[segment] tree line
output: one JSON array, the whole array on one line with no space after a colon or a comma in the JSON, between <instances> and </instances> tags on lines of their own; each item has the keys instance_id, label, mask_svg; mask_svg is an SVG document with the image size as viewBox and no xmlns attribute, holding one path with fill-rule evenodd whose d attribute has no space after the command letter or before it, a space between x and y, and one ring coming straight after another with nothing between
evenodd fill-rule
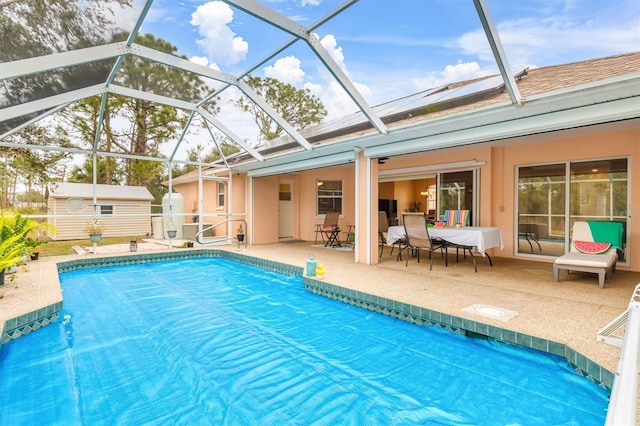
<instances>
[{"instance_id":1,"label":"tree line","mask_svg":"<svg viewBox=\"0 0 640 426\"><path fill-rule=\"evenodd\" d=\"M17 188L22 187L28 195L27 203L31 203L50 181L92 183L94 162L92 156L81 158L69 152L36 149L38 146L88 150L95 148L99 151L125 155L118 157L96 157L97 181L104 184L145 186L154 196L158 205L167 189L163 184L169 177L163 162L142 160L141 157L163 157L161 146L178 139L189 118L189 112L144 100L109 93L101 116L102 96L95 96L72 104L43 121L38 122L6 137L3 141L14 143L21 148L1 148L0 169L2 179L0 200L3 209L15 207L17 202ZM69 33L57 38L35 23L36 12L42 5L37 1L26 2L29 7L10 11L11 4L4 7L0 28L10 35L30 36L31 46L26 46L38 55L78 48L100 43L95 28L81 25L87 22L108 27L109 22L95 10L77 8L75 2L53 0L46 12L50 19L48 29L69 28ZM201 101L211 90L199 76L139 57L127 56L116 75L114 83L125 87L191 102ZM86 85L104 81L113 63L98 62L79 69L72 69L53 75L49 73L2 81L0 92L11 105L60 93L82 82ZM274 79L248 76L247 83L257 92L286 120L297 130L322 122L327 113L321 102L307 90L302 90ZM240 150L230 139L220 134L217 147L205 140L187 151L188 161L211 162ZM280 137L284 131L272 119L243 95L234 101L236 106L249 114L259 127L258 141ZM174 45L150 34L136 36L135 43L185 59ZM21 59L17 50L26 48L9 44L10 37L1 38L4 51L0 55L2 61ZM192 171L196 166L174 165L171 173L175 176ZM126 39L127 33L114 31L105 42L118 42ZM213 97L204 107L214 116L218 111L217 98ZM50 52L42 47L52 42L65 44L52 47ZM117 0L122 7L131 3L125 0Z\"/></svg>"}]
</instances>

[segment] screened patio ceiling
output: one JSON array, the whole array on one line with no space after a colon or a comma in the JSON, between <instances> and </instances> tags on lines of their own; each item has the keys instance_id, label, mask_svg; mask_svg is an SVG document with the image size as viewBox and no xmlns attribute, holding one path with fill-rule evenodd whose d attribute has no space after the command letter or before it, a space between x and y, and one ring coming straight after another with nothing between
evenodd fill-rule
<instances>
[{"instance_id":1,"label":"screened patio ceiling","mask_svg":"<svg viewBox=\"0 0 640 426\"><path fill-rule=\"evenodd\" d=\"M481 26L495 64L496 77L482 80L454 93L447 93L443 87L434 87L412 98L412 93L390 93L374 108L344 68L339 57L321 42L323 36L338 33L373 5L370 1L301 1L318 7L307 8L304 16L285 10L277 10L279 2L240 0L177 3L158 0L64 1L0 0L0 29L3 34L0 58L0 145L49 150L64 150L78 154L132 158L138 156L104 148L104 129L98 124L95 136L78 149L10 142L9 136L37 122L56 123L62 111L80 100L91 98L100 104L96 123L102 122L110 95L119 95L173 107L186 117L186 123L155 157L144 159L181 164L193 163L187 159L186 150L199 145L206 149L218 146L222 141L231 142L241 149L240 162L225 158L216 165L248 172L267 174L285 164L295 162L301 168L348 161L354 149L367 148L371 157L387 155L393 151L389 146L401 137L393 137L383 117L425 106L431 93L459 98L502 87L508 94L510 108L516 111L524 103L514 80L524 69L511 70L486 0L459 3L459 20L474 20L476 26ZM284 119L246 82L246 77L276 65L280 59L292 57L300 59L304 66L330 78L351 103L353 111L302 132ZM205 27L194 12L189 15L176 13L172 20L171 8L198 11L223 3L230 7L237 25L218 29L222 38L230 28L238 32L232 42L241 43L244 37L251 40L251 52L243 62L221 60L213 64L175 50L168 53L136 43L136 37L159 31L158 37L176 46L185 45L185 39L212 55L212 47L205 44L217 34L203 34ZM160 63L166 71L168 81L177 74L196 76L204 83L204 90L195 93L155 82L135 80L125 72L124 65L129 58L137 68L144 69ZM260 141L258 127L252 128L248 114L238 110L231 100L241 95L249 99L255 107L267 113L286 132L285 141ZM359 128L369 141L340 141L340 128ZM403 20L416 11L395 1L389 19ZM314 132L336 135L339 143L323 144L314 139ZM250 27L260 38L243 35L242 30ZM367 52L384 62L385 51ZM430 49L416 47L417 54L428 55ZM385 28L375 27L370 32L384 34ZM176 20L188 15L190 22Z\"/></svg>"}]
</instances>

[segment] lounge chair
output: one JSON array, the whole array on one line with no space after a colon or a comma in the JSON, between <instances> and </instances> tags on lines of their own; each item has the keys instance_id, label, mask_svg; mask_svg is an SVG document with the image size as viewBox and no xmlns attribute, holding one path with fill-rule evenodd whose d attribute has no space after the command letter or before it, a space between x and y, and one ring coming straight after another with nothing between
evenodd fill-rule
<instances>
[{"instance_id":1,"label":"lounge chair","mask_svg":"<svg viewBox=\"0 0 640 426\"><path fill-rule=\"evenodd\" d=\"M618 250L622 250L622 241L623 225L618 222L592 222L576 221L573 227L572 241L569 252L557 258L554 262L554 281L559 281L559 270L587 272L598 274L600 288L604 288L605 278L610 278L615 269L618 256ZM593 253L585 252L585 248L591 245L597 250L607 250L599 253ZM599 244L587 244L589 243L601 243Z\"/></svg>"},{"instance_id":2,"label":"lounge chair","mask_svg":"<svg viewBox=\"0 0 640 426\"><path fill-rule=\"evenodd\" d=\"M319 233L325 246L340 246L340 242L338 238L340 231L338 224L339 212L326 212L323 224L316 224L316 233L315 238L314 245L317 245L317 237Z\"/></svg>"},{"instance_id":3,"label":"lounge chair","mask_svg":"<svg viewBox=\"0 0 640 426\"><path fill-rule=\"evenodd\" d=\"M430 237L428 233L426 216L424 212L419 214L403 214L403 223L404 225L406 238L405 243L405 248L417 253L418 262L420 262L420 252L425 251L429 252L430 264L430 270L432 270L434 254L434 251L439 249L446 248L446 242L442 241L433 241ZM408 265L408 261L411 254L407 254L406 266Z\"/></svg>"}]
</instances>

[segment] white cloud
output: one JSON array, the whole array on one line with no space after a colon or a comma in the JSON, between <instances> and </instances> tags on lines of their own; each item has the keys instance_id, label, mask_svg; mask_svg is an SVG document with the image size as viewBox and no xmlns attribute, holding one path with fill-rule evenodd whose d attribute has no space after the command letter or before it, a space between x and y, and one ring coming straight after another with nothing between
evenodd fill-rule
<instances>
[{"instance_id":1,"label":"white cloud","mask_svg":"<svg viewBox=\"0 0 640 426\"><path fill-rule=\"evenodd\" d=\"M287 56L287 57L279 59L275 62L273 66L264 67L264 73L265 77L275 78L285 83L295 86L301 83L305 77L305 73L301 67L301 61L297 58L293 56Z\"/></svg>"},{"instance_id":2,"label":"white cloud","mask_svg":"<svg viewBox=\"0 0 640 426\"><path fill-rule=\"evenodd\" d=\"M228 25L233 21L233 10L225 3L218 1L213 1L200 6L195 11L192 15L190 23L198 28L199 34L203 37L195 41L198 45L211 61L220 64L229 65L237 63L245 59L248 53L248 43L241 37L237 36Z\"/></svg>"},{"instance_id":3,"label":"white cloud","mask_svg":"<svg viewBox=\"0 0 640 426\"><path fill-rule=\"evenodd\" d=\"M488 69L482 69L478 63L474 61L465 63L461 62L455 65L447 65L444 70L437 73L432 72L425 76L413 79L412 82L417 91L420 91L434 88L445 84L483 77L488 75L495 74L495 71Z\"/></svg>"},{"instance_id":4,"label":"white cloud","mask_svg":"<svg viewBox=\"0 0 640 426\"><path fill-rule=\"evenodd\" d=\"M638 50L638 23L630 25L612 25L591 20L582 20L559 16L546 18L525 18L501 22L497 26L499 36L514 72L528 64L536 63L553 64L566 63L568 58L575 60L611 55L613 45L620 52L629 52ZM464 34L457 39L457 45L463 54L472 55L483 61L494 63L495 61L483 30L478 30ZM626 17L620 17L623 21Z\"/></svg>"},{"instance_id":5,"label":"white cloud","mask_svg":"<svg viewBox=\"0 0 640 426\"><path fill-rule=\"evenodd\" d=\"M329 34L320 40L320 42L327 51L332 58L348 76L348 72L345 65L343 49L337 45L337 41L333 35Z\"/></svg>"},{"instance_id":6,"label":"white cloud","mask_svg":"<svg viewBox=\"0 0 640 426\"><path fill-rule=\"evenodd\" d=\"M209 64L209 61L207 57L199 56L191 56L193 57L189 58L190 61L199 65L206 66Z\"/></svg>"}]
</instances>

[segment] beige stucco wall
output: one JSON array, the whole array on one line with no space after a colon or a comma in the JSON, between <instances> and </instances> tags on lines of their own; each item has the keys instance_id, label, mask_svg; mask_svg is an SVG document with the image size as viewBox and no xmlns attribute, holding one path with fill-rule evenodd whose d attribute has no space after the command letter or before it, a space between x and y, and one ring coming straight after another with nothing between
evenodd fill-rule
<instances>
[{"instance_id":1,"label":"beige stucco wall","mask_svg":"<svg viewBox=\"0 0 640 426\"><path fill-rule=\"evenodd\" d=\"M342 166L330 167L305 171L299 174L299 186L298 191L300 195L299 203L298 207L300 212L299 217L298 238L304 240L314 241L316 225L323 222L324 216L316 216L316 197L317 179L343 180L343 211L339 219L339 226L345 230L351 225L355 225L355 190L354 167L353 163Z\"/></svg>"},{"instance_id":2,"label":"beige stucco wall","mask_svg":"<svg viewBox=\"0 0 640 426\"><path fill-rule=\"evenodd\" d=\"M593 129L581 129L563 132L552 139L541 141L539 137L534 137L514 139L511 144L495 148L496 160L494 168L499 172L493 186L496 202L491 206L495 224L501 224L505 241L505 249L499 255L513 256L515 209L515 174L516 166L529 165L559 161L581 161L594 159L630 157L629 182L629 191L631 203L629 207L628 226L630 233L627 243L627 254L629 261L629 270L640 271L640 199L637 195L640 190L640 129L634 127L610 131L610 126L601 126ZM619 265L620 270L626 267Z\"/></svg>"},{"instance_id":3,"label":"beige stucco wall","mask_svg":"<svg viewBox=\"0 0 640 426\"><path fill-rule=\"evenodd\" d=\"M480 207L475 216L480 226L499 226L503 233L505 249L490 252L493 256L514 257L515 191L515 174L517 166L569 161L625 157L630 158L629 189L631 204L629 209L628 270L640 271L640 197L635 196L640 189L640 130L636 121L631 121L550 133L501 141L389 158L382 166L374 160L368 170L367 160L358 152L358 176L361 197L356 201L356 167L354 163L305 171L295 174L254 178L251 204L247 204L243 192L251 189L243 175L234 175L234 212L247 213L253 237L251 244L278 243L278 185L283 178L293 181L294 219L294 238L309 241L314 241L316 224L322 223L323 217L316 216L316 180L321 179L341 179L343 183L343 212L338 224L345 230L356 223L356 202L360 203L358 223L367 224L366 197L366 172L371 169L373 182L377 182L377 170L404 168L455 163L474 160L485 164L480 167ZM380 184L380 194L397 200L399 213L407 208L412 200L422 201L422 209L426 210L426 204L418 195L429 183L426 179ZM360 231L358 241L360 250L353 257L360 262L377 262L377 202L372 202L371 229L372 237L368 244ZM185 208L191 205L186 187L175 188L185 195ZM372 185L370 195L372 200L378 200L378 185ZM365 252L367 245L371 253ZM620 269L628 269L621 264Z\"/></svg>"},{"instance_id":4,"label":"beige stucco wall","mask_svg":"<svg viewBox=\"0 0 640 426\"><path fill-rule=\"evenodd\" d=\"M204 180L202 186L202 220L204 224L216 224L224 221L230 218L228 215L228 203L232 204L233 219L245 219L250 224L249 218L247 214L248 195L250 190L246 187L247 177L243 174L236 173L231 176L232 182L232 191L230 194L228 182L225 182L225 206L218 206L218 185L219 181L213 180ZM173 184L174 190L184 196L184 208L187 215L185 219L185 223L192 223L192 217L198 215L198 187L197 180L193 182L181 183ZM217 227L213 231L215 236L224 236L229 235L229 229L231 230L231 234L234 235L241 222L235 221L230 224L223 224ZM249 234L245 228L245 233Z\"/></svg>"}]
</instances>

